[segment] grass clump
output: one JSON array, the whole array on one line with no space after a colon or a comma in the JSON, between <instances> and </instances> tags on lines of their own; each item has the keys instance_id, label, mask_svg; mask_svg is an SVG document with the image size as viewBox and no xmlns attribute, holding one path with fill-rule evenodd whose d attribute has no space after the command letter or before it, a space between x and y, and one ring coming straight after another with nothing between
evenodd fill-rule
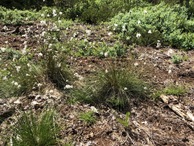
<instances>
[{"instance_id":1,"label":"grass clump","mask_svg":"<svg viewBox=\"0 0 194 146\"><path fill-rule=\"evenodd\" d=\"M55 112L51 110L49 110L44 112L39 116L34 115L31 111L31 113L24 113L15 126L13 130L14 130L14 134L12 138L12 144L15 146L46 146L57 145L57 138L56 138L58 131L58 126L56 125L55 116Z\"/></svg>"},{"instance_id":2,"label":"grass clump","mask_svg":"<svg viewBox=\"0 0 194 146\"><path fill-rule=\"evenodd\" d=\"M85 112L81 113L79 118L81 118L79 119L90 125L95 123L97 119L96 120L95 113L92 111L87 111L89 112Z\"/></svg>"},{"instance_id":3,"label":"grass clump","mask_svg":"<svg viewBox=\"0 0 194 146\"><path fill-rule=\"evenodd\" d=\"M96 105L103 104L116 109L120 110L124 110L129 107L129 103L131 98L138 99L143 99L149 96L149 91L148 86L145 82L140 79L131 71L127 69L115 67L116 66L113 66L107 71L99 73L97 77L95 77L91 78L89 83L81 90L74 91L73 96L77 98L77 100L84 102L90 103Z\"/></svg>"},{"instance_id":4,"label":"grass clump","mask_svg":"<svg viewBox=\"0 0 194 146\"><path fill-rule=\"evenodd\" d=\"M159 97L163 94L165 95L169 95L180 96L185 94L186 92L187 94L187 90L185 86L179 85L170 85L164 88L164 89L156 91L153 95L154 100L155 99Z\"/></svg>"},{"instance_id":5,"label":"grass clump","mask_svg":"<svg viewBox=\"0 0 194 146\"><path fill-rule=\"evenodd\" d=\"M53 51L46 54L46 60L45 65L46 63L46 74L48 78L51 82L55 84L56 87L60 88L64 88L68 81L72 79L70 71L67 66L65 60L66 60L65 56L61 53L60 53L57 51ZM57 54L58 53L60 54Z\"/></svg>"},{"instance_id":6,"label":"grass clump","mask_svg":"<svg viewBox=\"0 0 194 146\"><path fill-rule=\"evenodd\" d=\"M0 65L1 69L0 70L0 83L1 81L0 88L0 96L3 98L14 96L18 96L30 92L36 85L44 80L43 72L44 72L40 65L36 64L32 61L26 56L22 56L18 57L13 57L13 61L9 59L6 59L5 61L6 63Z\"/></svg>"},{"instance_id":7,"label":"grass clump","mask_svg":"<svg viewBox=\"0 0 194 146\"><path fill-rule=\"evenodd\" d=\"M175 85L171 85L163 89L162 93L167 95L171 95L180 96L186 93L187 91L185 87L180 85L179 86Z\"/></svg>"},{"instance_id":8,"label":"grass clump","mask_svg":"<svg viewBox=\"0 0 194 146\"><path fill-rule=\"evenodd\" d=\"M46 82L51 82L57 87L61 89L65 87L69 82L72 78L71 72L66 63L66 57L61 50L54 48L53 48L49 50L43 49L37 49L36 52L31 52L27 50L29 52L25 54L24 55L21 51L17 51L13 49L9 48L0 48L0 58L4 63L0 65L0 97L2 98L6 98L14 96L18 96L30 93L33 89L34 90L42 91Z\"/></svg>"}]
</instances>

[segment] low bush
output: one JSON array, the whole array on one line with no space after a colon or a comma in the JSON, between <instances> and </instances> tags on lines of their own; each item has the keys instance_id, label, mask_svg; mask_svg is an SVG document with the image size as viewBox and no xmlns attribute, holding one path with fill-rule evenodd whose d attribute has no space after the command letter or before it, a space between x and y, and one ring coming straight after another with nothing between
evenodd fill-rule
<instances>
[{"instance_id":1,"label":"low bush","mask_svg":"<svg viewBox=\"0 0 194 146\"><path fill-rule=\"evenodd\" d=\"M88 41L83 40L77 41L79 40L72 40L70 41L69 41L64 44L65 48L65 52L71 55L76 57L87 56L94 56L102 58L109 57L121 57L125 55L126 55L127 49L125 44L118 42L114 42L116 43L111 45L104 42L94 42L92 43Z\"/></svg>"},{"instance_id":2,"label":"low bush","mask_svg":"<svg viewBox=\"0 0 194 146\"><path fill-rule=\"evenodd\" d=\"M22 24L26 22L33 21L35 21L39 19L40 15L40 14L35 11L31 11L27 10L24 11L15 9L14 10L8 9L5 8L0 6L0 19L1 23L6 24Z\"/></svg>"},{"instance_id":3,"label":"low bush","mask_svg":"<svg viewBox=\"0 0 194 146\"><path fill-rule=\"evenodd\" d=\"M181 7L177 5L170 7L164 3L161 3L153 7L154 6L150 6L142 8L136 8L132 9L127 13L121 13L114 17L111 21L111 29L120 34L124 41L128 44L132 44L134 43L140 45L155 46L159 47L163 46L167 46L169 45L173 47L182 48L189 50L194 48L194 33L193 29L194 19L192 18L188 19L187 11L188 11L185 7ZM162 45L156 45L159 41Z\"/></svg>"},{"instance_id":4,"label":"low bush","mask_svg":"<svg viewBox=\"0 0 194 146\"><path fill-rule=\"evenodd\" d=\"M137 0L139 1L134 0L130 1L116 0L118 1L106 0L82 0L80 1L76 1L72 6L67 9L66 14L69 17L67 18L76 19L80 19L84 22L90 23L94 24L99 23L103 21L107 21L110 18L116 15L118 12L123 11L127 11L131 8L138 6L143 6L147 4L142 0Z\"/></svg>"}]
</instances>

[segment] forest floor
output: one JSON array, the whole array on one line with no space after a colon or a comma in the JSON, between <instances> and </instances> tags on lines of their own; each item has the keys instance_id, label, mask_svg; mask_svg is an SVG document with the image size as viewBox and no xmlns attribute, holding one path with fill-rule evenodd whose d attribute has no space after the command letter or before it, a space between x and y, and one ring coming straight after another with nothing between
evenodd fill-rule
<instances>
[{"instance_id":1,"label":"forest floor","mask_svg":"<svg viewBox=\"0 0 194 146\"><path fill-rule=\"evenodd\" d=\"M126 115L108 107L97 108L98 114L96 112L97 122L89 126L77 118L80 112L88 111L96 107L90 105L77 103L75 104L69 104L66 100L68 97L52 86L50 86L45 94L40 94L34 92L28 95L16 98L0 99L0 116L4 118L4 120L0 122L0 145L6 145L5 140L9 134L9 128L12 122L24 111L32 108L38 112L45 106L54 105L59 115L59 123L65 128L61 130L59 139L65 142L69 141L78 146L127 146L131 145L138 146L194 146L194 120L192 114L194 114L194 51L190 51L186 52L170 48L160 48L158 49L150 47L135 47L132 51L135 56L132 64L136 69L144 72L144 78L155 86L160 87L165 87L171 84L182 85L186 86L188 88L188 92L181 96L165 96L168 101L162 100L159 96L156 100L150 99L139 102L132 100L129 106L131 107L130 114L130 119L129 126L125 127L120 123L118 122L117 118L122 118ZM0 47L11 47L18 50L24 47L26 41L29 48L35 49L43 42L38 42L33 36L42 32L44 27L37 24L30 24L28 25L14 26L10 25L6 27L9 29L4 29L5 25L0 25ZM110 33L106 26L95 26L79 24L74 24L62 32L65 34L63 39L69 39L77 32L76 40L81 40L87 37L88 41L92 42L94 41L98 42L103 41L108 44L117 42L117 37ZM78 58L73 58L73 61L69 61L73 70L84 78L100 69L106 67L106 62L111 58L87 57L80 57ZM187 59L181 63L175 65L172 61L172 55L176 55L187 56ZM128 53L125 58L121 59L121 64L126 63L131 56L131 53ZM28 37L25 37L25 33L29 28ZM91 34L86 33L85 29L91 30ZM34 106L34 100L38 103Z\"/></svg>"}]
</instances>

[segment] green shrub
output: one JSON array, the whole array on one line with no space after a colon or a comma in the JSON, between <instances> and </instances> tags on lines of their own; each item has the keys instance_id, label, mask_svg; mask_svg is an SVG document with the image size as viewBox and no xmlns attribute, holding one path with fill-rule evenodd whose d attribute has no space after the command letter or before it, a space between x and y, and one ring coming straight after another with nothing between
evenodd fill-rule
<instances>
[{"instance_id":1,"label":"green shrub","mask_svg":"<svg viewBox=\"0 0 194 146\"><path fill-rule=\"evenodd\" d=\"M127 11L131 8L138 6L143 6L146 4L142 1L144 0L138 0L127 1L119 0L115 1L109 0L82 0L80 1L75 1L75 2L72 6L67 9L66 14L68 17L69 18L74 19L78 18L82 20L84 22L90 23L94 23L95 24L103 21L107 21L110 18L116 15L118 12L123 11Z\"/></svg>"},{"instance_id":2,"label":"green shrub","mask_svg":"<svg viewBox=\"0 0 194 146\"><path fill-rule=\"evenodd\" d=\"M194 49L194 34L193 27L191 27L194 22L192 18L188 20L187 9L178 5L175 5L171 7L162 3L158 5L145 7L146 8L136 8L132 9L129 13L121 13L114 17L110 23L113 30L119 33L123 39L126 43L131 44L135 43L141 45L156 46L159 39L163 46L170 45L174 47L188 49Z\"/></svg>"},{"instance_id":3,"label":"green shrub","mask_svg":"<svg viewBox=\"0 0 194 146\"><path fill-rule=\"evenodd\" d=\"M0 8L0 19L1 23L8 24L22 24L26 22L33 21L39 20L38 19L40 16L40 14L34 11L25 10L25 11L18 10L16 9L12 10L1 7Z\"/></svg>"},{"instance_id":4,"label":"green shrub","mask_svg":"<svg viewBox=\"0 0 194 146\"><path fill-rule=\"evenodd\" d=\"M45 112L44 112L39 116L36 115L31 112L32 113L24 113L15 126L14 125L13 131L14 133L12 138L11 138L14 146L46 146L57 145L57 138L56 138L59 129L56 123L55 115L54 111L50 110Z\"/></svg>"}]
</instances>

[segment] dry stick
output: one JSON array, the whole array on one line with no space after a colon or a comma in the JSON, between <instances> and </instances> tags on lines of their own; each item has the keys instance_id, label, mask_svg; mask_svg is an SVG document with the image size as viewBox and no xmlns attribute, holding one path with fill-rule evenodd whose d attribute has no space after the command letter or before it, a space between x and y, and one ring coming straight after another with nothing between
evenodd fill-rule
<instances>
[{"instance_id":1,"label":"dry stick","mask_svg":"<svg viewBox=\"0 0 194 146\"><path fill-rule=\"evenodd\" d=\"M194 122L194 118L193 114L189 111L188 110L186 114L185 114L180 107L180 105L174 105L171 103L169 103L170 97L162 94L160 97L164 103L168 104L168 107L172 110L178 115L184 119L189 120L187 121L185 121L189 127L193 130L194 130L194 128L193 124L191 124ZM187 122L190 121L193 122L191 123Z\"/></svg>"}]
</instances>

